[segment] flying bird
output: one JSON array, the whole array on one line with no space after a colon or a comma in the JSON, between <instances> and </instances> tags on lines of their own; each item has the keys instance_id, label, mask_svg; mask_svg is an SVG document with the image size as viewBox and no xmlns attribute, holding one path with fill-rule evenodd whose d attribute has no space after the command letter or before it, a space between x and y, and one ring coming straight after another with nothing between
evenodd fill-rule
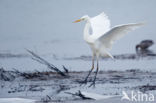
<instances>
[{"instance_id":1,"label":"flying bird","mask_svg":"<svg viewBox=\"0 0 156 103\"><path fill-rule=\"evenodd\" d=\"M137 28L138 27L142 26L145 23L134 23L119 25L112 28L111 27L110 20L109 20L107 15L103 12L102 13L94 17L90 17L87 15L86 15L75 21L73 22L76 23L82 21L86 21L86 23L84 29L84 33L83 37L84 39L90 47L92 51L92 65L91 69L85 79L82 83L87 83L89 77L94 68L94 59L96 59L96 68L95 75L93 79L93 81L90 86L95 86L96 77L99 70L99 57L101 57L101 56L113 58L113 57L109 52L109 51L112 47L113 44L115 40L117 40L122 37L130 31L131 31Z\"/></svg>"}]
</instances>

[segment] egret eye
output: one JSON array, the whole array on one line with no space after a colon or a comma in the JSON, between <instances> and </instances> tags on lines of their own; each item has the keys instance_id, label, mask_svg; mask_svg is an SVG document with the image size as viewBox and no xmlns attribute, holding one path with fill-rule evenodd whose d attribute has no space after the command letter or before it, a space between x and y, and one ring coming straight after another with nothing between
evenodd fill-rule
<instances>
[{"instance_id":1,"label":"egret eye","mask_svg":"<svg viewBox=\"0 0 156 103\"><path fill-rule=\"evenodd\" d=\"M81 18L81 20L85 20L85 18Z\"/></svg>"}]
</instances>

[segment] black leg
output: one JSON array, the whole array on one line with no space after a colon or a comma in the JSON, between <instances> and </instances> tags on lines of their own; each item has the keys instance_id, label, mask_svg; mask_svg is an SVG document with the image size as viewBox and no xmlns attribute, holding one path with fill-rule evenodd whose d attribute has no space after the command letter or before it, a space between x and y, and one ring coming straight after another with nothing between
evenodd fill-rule
<instances>
[{"instance_id":1,"label":"black leg","mask_svg":"<svg viewBox=\"0 0 156 103\"><path fill-rule=\"evenodd\" d=\"M92 62L92 67L85 79L85 80L80 83L84 84L88 84L87 83L88 78L92 72L94 68L94 55L93 53Z\"/></svg>"},{"instance_id":2,"label":"black leg","mask_svg":"<svg viewBox=\"0 0 156 103\"><path fill-rule=\"evenodd\" d=\"M92 67L91 69L86 77L84 81L82 81L82 83L87 84L88 77L89 77L93 69Z\"/></svg>"},{"instance_id":3,"label":"black leg","mask_svg":"<svg viewBox=\"0 0 156 103\"><path fill-rule=\"evenodd\" d=\"M95 83L98 71L99 71L98 58L97 60L97 68L96 69L94 78L90 86L88 87L94 86L95 88Z\"/></svg>"}]
</instances>

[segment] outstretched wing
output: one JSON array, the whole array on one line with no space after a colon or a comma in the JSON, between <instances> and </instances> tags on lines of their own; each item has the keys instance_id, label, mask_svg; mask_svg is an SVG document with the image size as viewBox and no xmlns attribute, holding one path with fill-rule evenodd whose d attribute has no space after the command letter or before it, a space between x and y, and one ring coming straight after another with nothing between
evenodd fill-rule
<instances>
[{"instance_id":1,"label":"outstretched wing","mask_svg":"<svg viewBox=\"0 0 156 103\"><path fill-rule=\"evenodd\" d=\"M100 43L101 48L105 48L106 50L106 48L111 49L112 45L113 44L115 40L117 40L122 37L129 32L136 29L137 28L145 24L143 23L132 23L130 24L120 25L113 28L105 34L104 34L96 40L96 41Z\"/></svg>"},{"instance_id":2,"label":"outstretched wing","mask_svg":"<svg viewBox=\"0 0 156 103\"><path fill-rule=\"evenodd\" d=\"M109 20L107 15L103 12L102 13L90 19L91 26L92 30L92 35L95 39L99 37L105 33L110 30L110 20Z\"/></svg>"}]
</instances>

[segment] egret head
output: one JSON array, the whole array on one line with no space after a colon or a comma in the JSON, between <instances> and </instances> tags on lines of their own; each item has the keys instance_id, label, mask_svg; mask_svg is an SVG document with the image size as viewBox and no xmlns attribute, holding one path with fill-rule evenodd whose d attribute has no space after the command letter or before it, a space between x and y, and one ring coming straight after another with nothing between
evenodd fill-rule
<instances>
[{"instance_id":1,"label":"egret head","mask_svg":"<svg viewBox=\"0 0 156 103\"><path fill-rule=\"evenodd\" d=\"M80 19L79 19L73 22L76 23L81 21L85 21L89 19L89 16L87 15L82 16Z\"/></svg>"}]
</instances>

